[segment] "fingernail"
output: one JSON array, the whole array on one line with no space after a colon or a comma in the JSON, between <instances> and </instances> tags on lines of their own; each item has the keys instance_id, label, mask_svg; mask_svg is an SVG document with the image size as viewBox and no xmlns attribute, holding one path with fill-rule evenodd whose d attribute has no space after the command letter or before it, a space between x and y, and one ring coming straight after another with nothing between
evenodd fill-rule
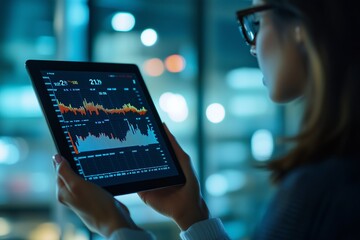
<instances>
[{"instance_id":1,"label":"fingernail","mask_svg":"<svg viewBox=\"0 0 360 240\"><path fill-rule=\"evenodd\" d=\"M57 164L60 164L62 161L62 157L58 154L57 154L53 156L53 158Z\"/></svg>"}]
</instances>

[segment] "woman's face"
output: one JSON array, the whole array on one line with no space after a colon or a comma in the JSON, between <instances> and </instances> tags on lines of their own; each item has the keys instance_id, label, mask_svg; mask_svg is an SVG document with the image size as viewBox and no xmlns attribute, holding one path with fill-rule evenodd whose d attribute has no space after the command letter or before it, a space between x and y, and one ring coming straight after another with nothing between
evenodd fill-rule
<instances>
[{"instance_id":1,"label":"woman's face","mask_svg":"<svg viewBox=\"0 0 360 240\"><path fill-rule=\"evenodd\" d=\"M271 99L277 103L288 102L302 96L305 87L306 79L306 69L303 55L301 52L301 39L299 39L299 32L297 32L296 26L290 26L285 29L277 29L272 18L271 13L274 10L270 10L259 13L260 25L259 31L256 38L256 45L251 47L252 52L257 58L259 66L264 76L263 80L264 84L268 88ZM264 1L258 0L253 0L254 5L264 4Z\"/></svg>"}]
</instances>

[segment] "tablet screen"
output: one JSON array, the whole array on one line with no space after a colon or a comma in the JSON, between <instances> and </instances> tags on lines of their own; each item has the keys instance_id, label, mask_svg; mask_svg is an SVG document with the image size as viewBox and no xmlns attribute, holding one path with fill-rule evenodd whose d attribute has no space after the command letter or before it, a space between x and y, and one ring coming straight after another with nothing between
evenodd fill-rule
<instances>
[{"instance_id":1,"label":"tablet screen","mask_svg":"<svg viewBox=\"0 0 360 240\"><path fill-rule=\"evenodd\" d=\"M43 98L39 95L41 101L50 101L52 109L55 114L65 142L74 162L75 169L84 179L105 187L117 186L129 183L143 182L143 186L133 185L133 189L122 190L129 192L170 184L165 181L152 184L152 180L167 179L181 175L179 167L174 155L169 149L169 144L164 137L164 132L153 104L149 96L139 72L113 71L69 70L45 69L40 71L40 77L48 98ZM51 110L44 107L45 114ZM57 131L56 126L52 126L53 131ZM146 186L147 181L150 185Z\"/></svg>"}]
</instances>

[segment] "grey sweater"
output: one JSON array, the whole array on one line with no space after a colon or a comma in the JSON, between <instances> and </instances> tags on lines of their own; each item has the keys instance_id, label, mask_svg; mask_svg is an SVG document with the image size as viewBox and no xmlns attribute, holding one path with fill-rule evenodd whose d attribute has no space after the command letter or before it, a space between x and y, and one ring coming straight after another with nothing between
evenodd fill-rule
<instances>
[{"instance_id":1,"label":"grey sweater","mask_svg":"<svg viewBox=\"0 0 360 240\"><path fill-rule=\"evenodd\" d=\"M289 239L293 240L302 239L324 239L328 240L335 239L360 239L360 157L345 159L332 158L315 164L311 164L297 168L288 174L281 183L277 192L270 204L266 213L255 232L254 239L259 240L268 240L272 239L276 240Z\"/></svg>"}]
</instances>

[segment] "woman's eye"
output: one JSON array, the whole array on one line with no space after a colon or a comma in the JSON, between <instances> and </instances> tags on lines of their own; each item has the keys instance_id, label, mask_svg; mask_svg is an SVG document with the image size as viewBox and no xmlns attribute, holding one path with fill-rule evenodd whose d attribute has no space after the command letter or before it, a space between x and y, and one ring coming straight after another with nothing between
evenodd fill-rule
<instances>
[{"instance_id":1,"label":"woman's eye","mask_svg":"<svg viewBox=\"0 0 360 240\"><path fill-rule=\"evenodd\" d=\"M252 23L252 25L258 27L260 24L260 20L253 20Z\"/></svg>"},{"instance_id":2,"label":"woman's eye","mask_svg":"<svg viewBox=\"0 0 360 240\"><path fill-rule=\"evenodd\" d=\"M253 14L251 17L251 22L253 26L257 26L257 28L260 24L260 19L261 19L259 15L257 14Z\"/></svg>"}]
</instances>

